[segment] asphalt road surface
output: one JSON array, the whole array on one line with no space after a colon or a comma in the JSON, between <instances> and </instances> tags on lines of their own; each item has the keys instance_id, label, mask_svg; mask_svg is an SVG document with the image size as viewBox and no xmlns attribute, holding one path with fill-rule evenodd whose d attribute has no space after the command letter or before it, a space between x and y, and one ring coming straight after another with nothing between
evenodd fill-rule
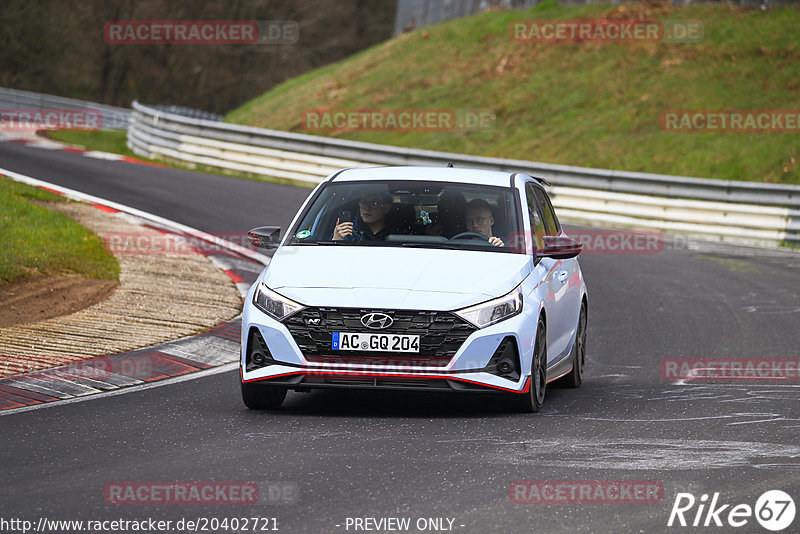
<instances>
[{"instance_id":1,"label":"asphalt road surface","mask_svg":"<svg viewBox=\"0 0 800 534\"><path fill-rule=\"evenodd\" d=\"M409 518L408 532L727 532L730 508L741 503L754 507L765 490L783 490L800 505L800 381L675 383L661 378L661 360L675 358L800 358L800 260L796 255L736 247L690 247L680 240L656 254L585 254L580 259L589 290L588 360L584 384L579 390L549 388L542 413L527 415L511 413L507 401L497 397L325 391L289 394L281 412L261 413L247 410L241 403L236 370L142 391L0 416L0 531L15 531L1 521L155 519L177 521L216 518L275 518L258 524L284 532L353 532L399 526L355 519ZM210 232L238 232L262 224L287 224L309 190L191 172L106 161L0 142L0 167L135 207ZM252 482L260 485L258 504L182 505L163 504L108 505L104 492L118 482ZM662 489L655 503L632 498L576 504L563 483L559 503L521 503L512 501L517 481L540 481L518 496L546 487L541 481L623 481L628 489L638 480ZM678 493L690 493L698 502L683 515L691 526L703 495L708 495L697 527L667 526ZM724 527L716 527L706 512L716 492L717 506L730 505L718 516ZM767 532L752 515L736 532ZM799 517L785 531L800 532ZM784 507L769 500L767 511Z\"/></svg>"}]
</instances>

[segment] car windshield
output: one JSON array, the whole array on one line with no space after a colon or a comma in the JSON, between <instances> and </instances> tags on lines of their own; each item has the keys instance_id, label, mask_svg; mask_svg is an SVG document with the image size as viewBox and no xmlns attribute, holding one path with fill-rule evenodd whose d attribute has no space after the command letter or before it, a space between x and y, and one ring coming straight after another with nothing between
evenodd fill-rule
<instances>
[{"instance_id":1,"label":"car windshield","mask_svg":"<svg viewBox=\"0 0 800 534\"><path fill-rule=\"evenodd\" d=\"M509 253L523 253L524 249L514 237L521 235L516 196L512 188L482 185L429 181L370 181L332 183L325 186L305 210L298 223L291 231L291 245L330 245L408 247L479 250Z\"/></svg>"}]
</instances>

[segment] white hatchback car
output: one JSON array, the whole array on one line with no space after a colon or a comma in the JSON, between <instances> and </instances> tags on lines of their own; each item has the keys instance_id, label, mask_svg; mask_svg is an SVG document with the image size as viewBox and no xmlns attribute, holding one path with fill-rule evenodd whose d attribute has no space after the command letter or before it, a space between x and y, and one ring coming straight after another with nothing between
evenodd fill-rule
<instances>
[{"instance_id":1,"label":"white hatchback car","mask_svg":"<svg viewBox=\"0 0 800 534\"><path fill-rule=\"evenodd\" d=\"M254 409L276 409L283 403L287 390L306 391L312 388L366 388L457 392L500 392L513 395L522 411L537 412L544 401L546 384L557 379L573 388L581 385L586 346L587 292L577 258L582 245L564 234L540 179L517 173L432 167L383 167L341 170L328 177L309 195L282 240L276 227L259 227L248 232L252 243L262 248L277 248L271 261L248 292L243 312L240 375L244 405Z\"/></svg>"}]
</instances>

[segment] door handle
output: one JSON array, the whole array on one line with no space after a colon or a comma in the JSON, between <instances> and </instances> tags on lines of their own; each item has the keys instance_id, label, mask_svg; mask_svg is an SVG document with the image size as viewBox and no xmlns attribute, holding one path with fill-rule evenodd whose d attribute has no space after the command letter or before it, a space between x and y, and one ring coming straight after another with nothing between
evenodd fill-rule
<instances>
[{"instance_id":1,"label":"door handle","mask_svg":"<svg viewBox=\"0 0 800 534\"><path fill-rule=\"evenodd\" d=\"M568 271L560 271L557 276L558 280L562 283L565 283L569 275Z\"/></svg>"}]
</instances>

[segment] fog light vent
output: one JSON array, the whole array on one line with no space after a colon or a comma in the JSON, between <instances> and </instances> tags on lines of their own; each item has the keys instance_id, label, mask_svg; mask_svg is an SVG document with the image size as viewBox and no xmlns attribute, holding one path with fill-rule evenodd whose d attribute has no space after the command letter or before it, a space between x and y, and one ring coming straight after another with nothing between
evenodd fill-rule
<instances>
[{"instance_id":1,"label":"fog light vent","mask_svg":"<svg viewBox=\"0 0 800 534\"><path fill-rule=\"evenodd\" d=\"M253 327L249 331L246 358L246 370L249 372L266 366L275 364L276 362L273 358L261 334L257 328Z\"/></svg>"},{"instance_id":2,"label":"fog light vent","mask_svg":"<svg viewBox=\"0 0 800 534\"><path fill-rule=\"evenodd\" d=\"M506 336L499 345L488 364L482 371L486 372L514 381L518 381L520 376L520 363L519 354L516 341L512 336Z\"/></svg>"}]
</instances>

